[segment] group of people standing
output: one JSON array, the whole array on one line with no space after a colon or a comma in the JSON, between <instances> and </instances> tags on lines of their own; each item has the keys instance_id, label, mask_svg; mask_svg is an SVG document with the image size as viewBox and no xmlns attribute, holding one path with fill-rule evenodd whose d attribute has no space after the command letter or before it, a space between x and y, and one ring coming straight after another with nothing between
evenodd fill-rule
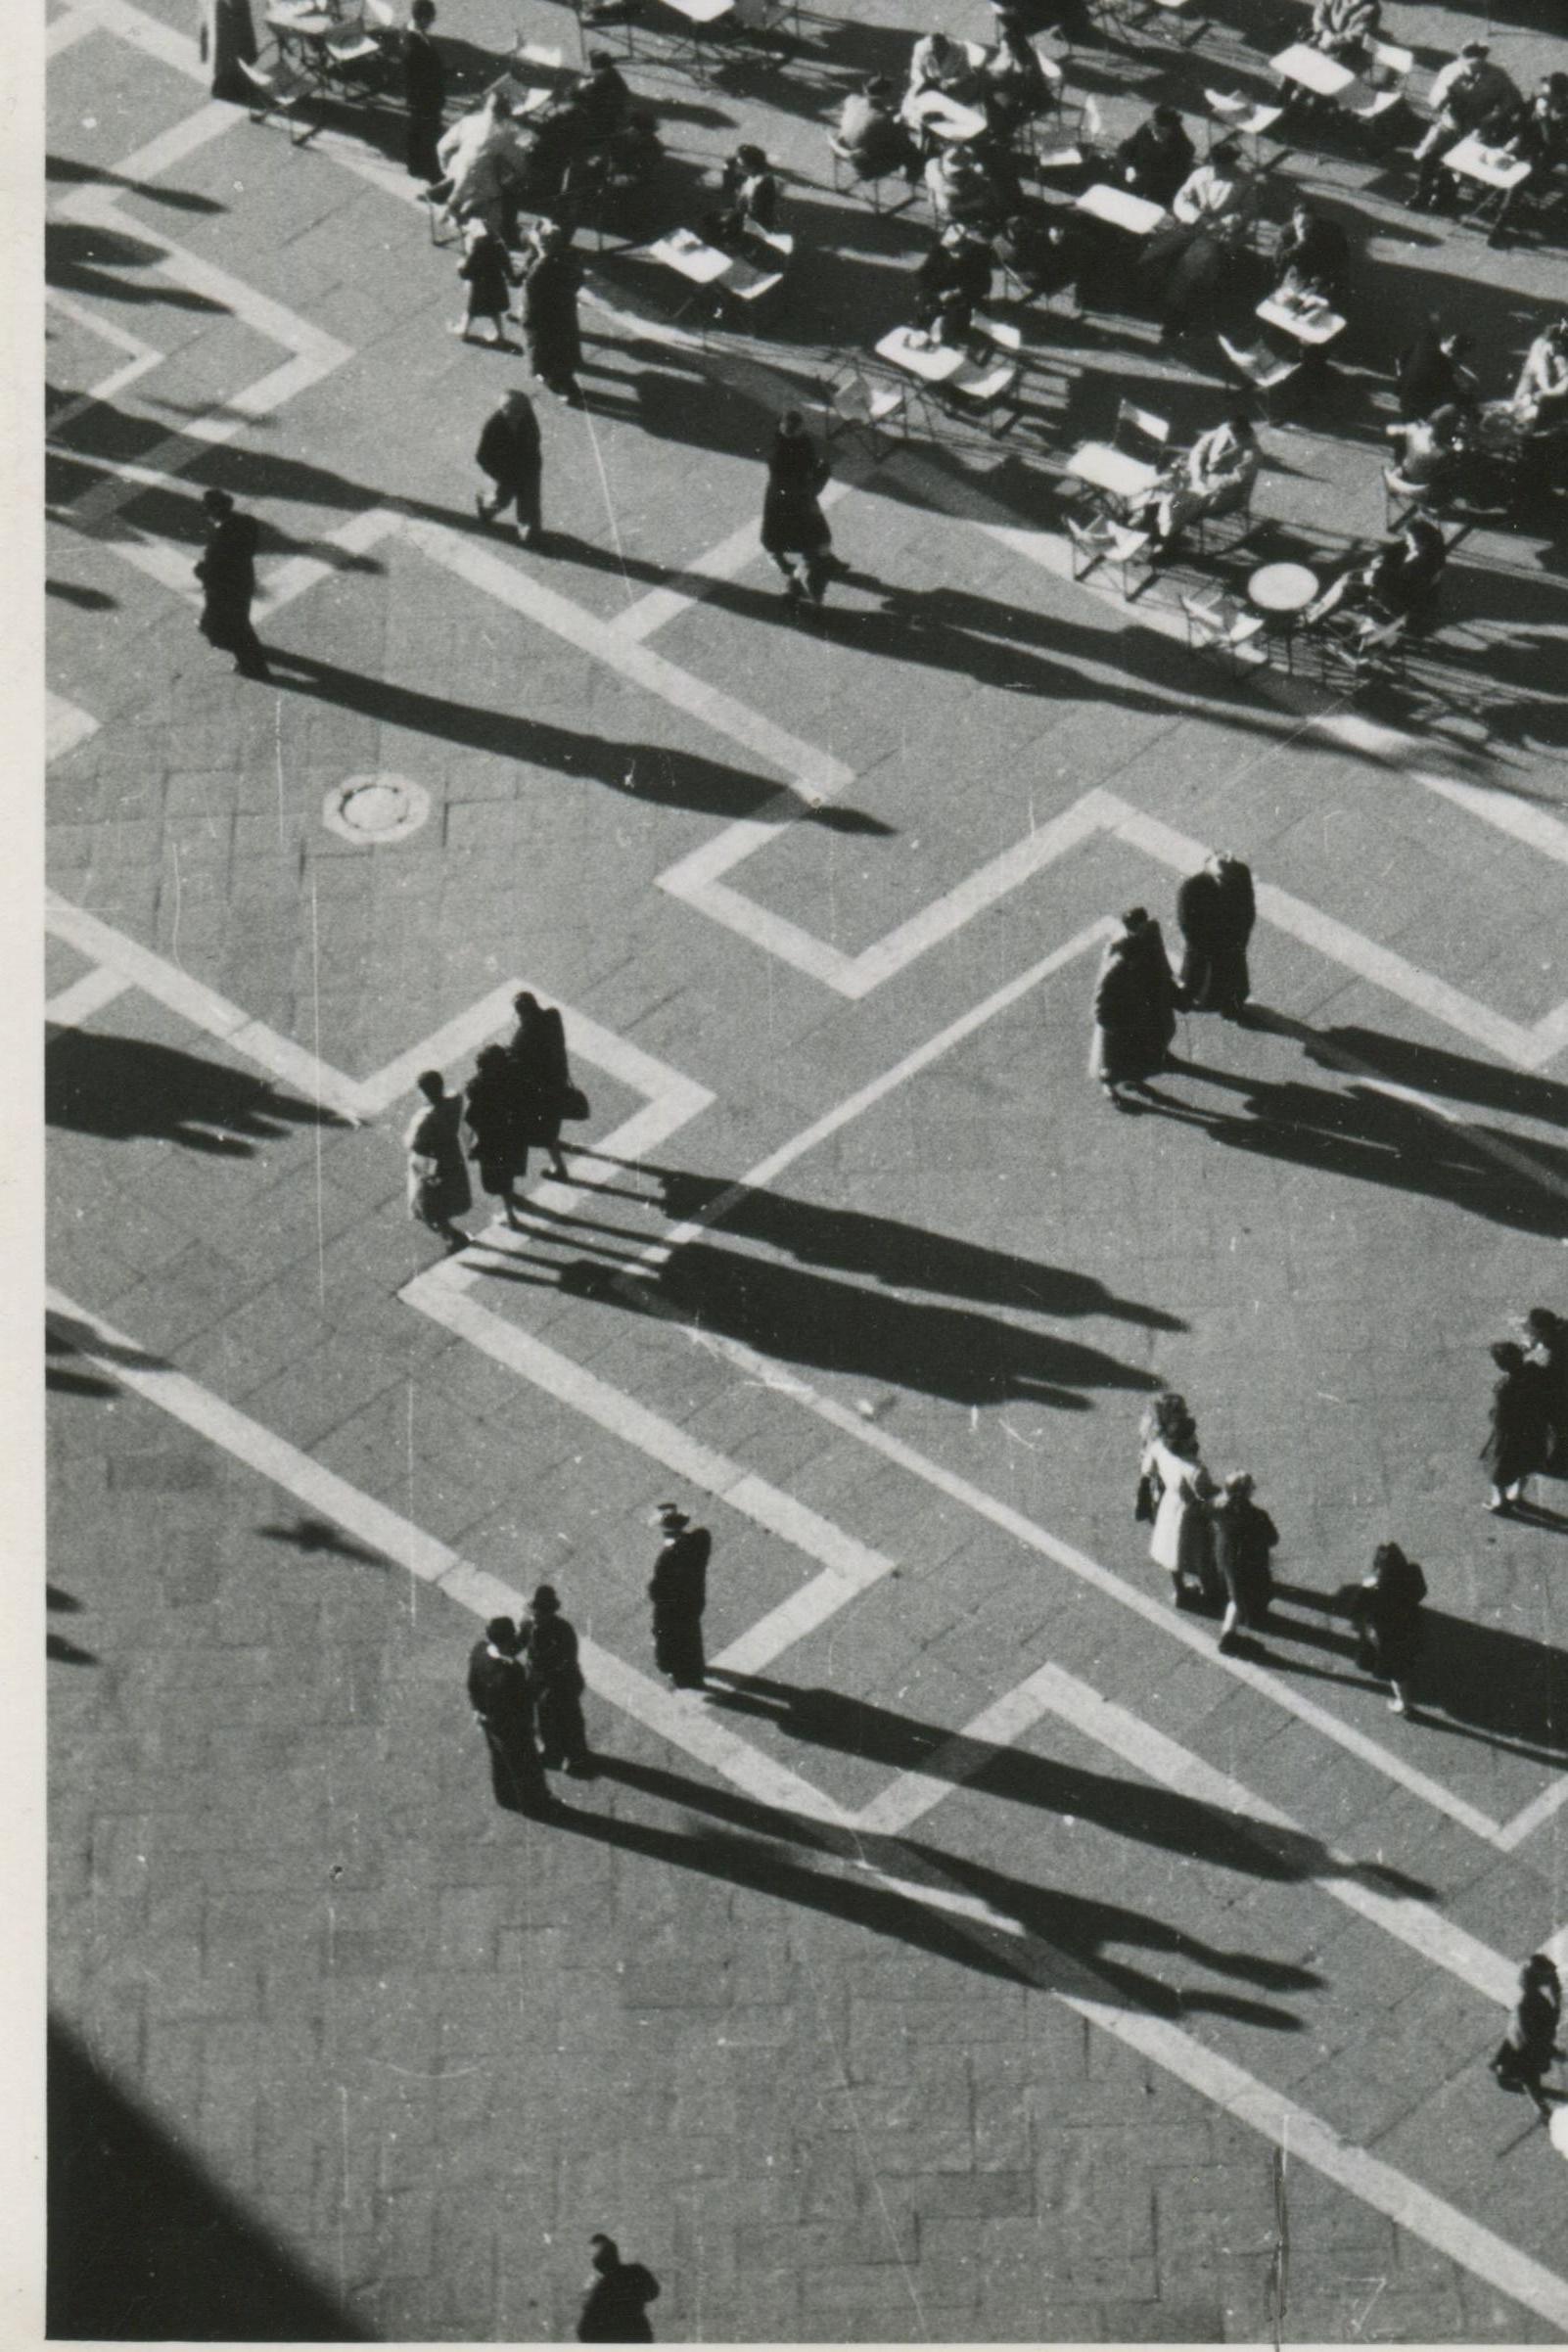
<instances>
[{"instance_id":1,"label":"group of people standing","mask_svg":"<svg viewBox=\"0 0 1568 2352\"><path fill-rule=\"evenodd\" d=\"M1127 1110L1127 1089L1139 1090L1170 1062L1177 1011L1215 1012L1232 1021L1245 1021L1250 992L1248 949L1256 919L1256 896L1250 867L1230 853L1217 853L1179 886L1176 918L1184 943L1180 977L1173 973L1160 925L1141 905L1127 909L1104 952L1095 985L1090 1071L1111 1102Z\"/></svg>"},{"instance_id":2,"label":"group of people standing","mask_svg":"<svg viewBox=\"0 0 1568 2352\"><path fill-rule=\"evenodd\" d=\"M565 1180L569 1173L559 1140L564 1120L587 1116L587 1103L572 1083L563 1020L558 1008L543 1006L530 991L513 999L518 1024L508 1043L487 1045L477 1054L475 1074L462 1094L447 1092L441 1072L424 1071L416 1083L424 1103L404 1132L409 1215L443 1238L449 1255L467 1247L470 1238L455 1222L474 1206L467 1162L476 1163L484 1189L501 1203L508 1226L519 1228L516 1187L527 1176L530 1149L543 1149L556 1176Z\"/></svg>"},{"instance_id":3,"label":"group of people standing","mask_svg":"<svg viewBox=\"0 0 1568 2352\"><path fill-rule=\"evenodd\" d=\"M1479 1456L1493 1479L1485 1508L1504 1516L1526 1506L1529 1477L1543 1472L1568 1476L1568 1321L1546 1309L1536 1307L1520 1320L1521 1339L1493 1343L1489 1355L1499 1375L1494 1386L1488 1435Z\"/></svg>"}]
</instances>

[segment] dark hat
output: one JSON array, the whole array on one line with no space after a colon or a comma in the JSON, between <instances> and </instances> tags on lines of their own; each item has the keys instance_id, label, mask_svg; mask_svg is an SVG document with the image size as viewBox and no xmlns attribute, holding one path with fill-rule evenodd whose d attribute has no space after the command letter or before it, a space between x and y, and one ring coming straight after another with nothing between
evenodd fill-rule
<instances>
[{"instance_id":1,"label":"dark hat","mask_svg":"<svg viewBox=\"0 0 1568 2352\"><path fill-rule=\"evenodd\" d=\"M653 1523L671 1529L680 1528L689 1524L689 1516L674 1502L661 1502L655 1506Z\"/></svg>"},{"instance_id":2,"label":"dark hat","mask_svg":"<svg viewBox=\"0 0 1568 2352\"><path fill-rule=\"evenodd\" d=\"M1484 59L1490 55L1490 44L1480 40L1472 40L1461 47L1459 54L1462 58Z\"/></svg>"},{"instance_id":3,"label":"dark hat","mask_svg":"<svg viewBox=\"0 0 1568 2352\"><path fill-rule=\"evenodd\" d=\"M204 494L202 502L205 509L212 514L227 514L233 511L235 502L232 496L224 490L215 487L208 489Z\"/></svg>"},{"instance_id":4,"label":"dark hat","mask_svg":"<svg viewBox=\"0 0 1568 2352\"><path fill-rule=\"evenodd\" d=\"M485 1629L486 1637L492 1647L505 1652L515 1650L519 1638L517 1626L509 1616L499 1616L487 1621Z\"/></svg>"},{"instance_id":5,"label":"dark hat","mask_svg":"<svg viewBox=\"0 0 1568 2352\"><path fill-rule=\"evenodd\" d=\"M560 1606L558 1594L553 1587L547 1584L542 1584L535 1589L530 1605L535 1614L555 1614Z\"/></svg>"}]
</instances>

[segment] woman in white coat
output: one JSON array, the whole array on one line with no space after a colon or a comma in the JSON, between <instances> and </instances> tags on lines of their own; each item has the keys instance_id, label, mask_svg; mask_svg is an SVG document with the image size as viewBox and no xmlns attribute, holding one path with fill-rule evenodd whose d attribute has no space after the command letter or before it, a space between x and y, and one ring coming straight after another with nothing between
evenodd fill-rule
<instances>
[{"instance_id":1,"label":"woman in white coat","mask_svg":"<svg viewBox=\"0 0 1568 2352\"><path fill-rule=\"evenodd\" d=\"M1214 1583L1213 1548L1206 1501L1219 1490L1200 1458L1195 1423L1182 1406L1179 1411L1159 1409L1167 1402L1162 1397L1145 1422L1140 1476L1157 1481L1158 1495L1150 1544L1150 1557L1171 1575L1173 1605L1184 1606L1189 1591L1209 1599Z\"/></svg>"}]
</instances>

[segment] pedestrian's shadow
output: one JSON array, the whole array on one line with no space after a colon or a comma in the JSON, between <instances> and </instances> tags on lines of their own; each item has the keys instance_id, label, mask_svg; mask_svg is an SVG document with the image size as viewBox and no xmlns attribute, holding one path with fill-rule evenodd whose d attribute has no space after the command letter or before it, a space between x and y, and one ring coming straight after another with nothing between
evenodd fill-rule
<instances>
[{"instance_id":1,"label":"pedestrian's shadow","mask_svg":"<svg viewBox=\"0 0 1568 2352\"><path fill-rule=\"evenodd\" d=\"M1013 1802L1241 1872L1290 1883L1322 1878L1347 1879L1422 1901L1433 1898L1433 1886L1385 1866L1348 1863L1305 1831L1279 1828L1154 1784L1092 1771L919 1721L823 1687L806 1687L715 1667L709 1670L709 1702L717 1710L754 1716L804 1742Z\"/></svg>"},{"instance_id":2,"label":"pedestrian's shadow","mask_svg":"<svg viewBox=\"0 0 1568 2352\"><path fill-rule=\"evenodd\" d=\"M292 1126L346 1126L340 1115L286 1092L267 1082L176 1048L143 1039L71 1028L51 1028L45 1069L45 1114L48 1125L121 1141L136 1136L160 1137L205 1153L235 1157L252 1157L256 1145L286 1133Z\"/></svg>"},{"instance_id":3,"label":"pedestrian's shadow","mask_svg":"<svg viewBox=\"0 0 1568 2352\"><path fill-rule=\"evenodd\" d=\"M851 1922L980 1973L1101 2003L1108 1998L1175 2023L1203 2012L1271 2031L1300 2032L1303 2021L1291 2010L1256 1994L1285 1995L1314 1990L1322 1981L1314 1971L1257 1953L1215 1945L1139 1911L1028 1882L919 1843L828 1826L709 1787L685 1776L600 1756L602 1776L686 1810L683 1825L564 1807L555 1817L560 1829ZM1169 1974L1156 1975L1120 1956L1128 1947L1164 1957Z\"/></svg>"}]
</instances>

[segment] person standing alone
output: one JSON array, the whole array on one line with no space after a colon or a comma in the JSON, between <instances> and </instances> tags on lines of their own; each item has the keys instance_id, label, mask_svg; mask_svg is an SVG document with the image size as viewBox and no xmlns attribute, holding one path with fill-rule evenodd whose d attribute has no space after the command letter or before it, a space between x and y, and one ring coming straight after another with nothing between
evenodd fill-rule
<instances>
[{"instance_id":1,"label":"person standing alone","mask_svg":"<svg viewBox=\"0 0 1568 2352\"><path fill-rule=\"evenodd\" d=\"M434 186L444 176L437 150L442 131L445 98L445 71L442 58L430 32L437 14L435 0L413 0L409 27L403 43L403 82L406 116L406 168L409 175Z\"/></svg>"},{"instance_id":2,"label":"person standing alone","mask_svg":"<svg viewBox=\"0 0 1568 2352\"><path fill-rule=\"evenodd\" d=\"M673 1503L662 1503L656 1507L655 1522L665 1536L647 1591L651 1603L656 1665L676 1688L703 1688L707 1677L702 1628L707 1596L707 1570L713 1545L709 1530L691 1525L688 1516Z\"/></svg>"},{"instance_id":3,"label":"person standing alone","mask_svg":"<svg viewBox=\"0 0 1568 2352\"><path fill-rule=\"evenodd\" d=\"M494 495L487 499L482 487L475 495L476 511L484 524L496 523L509 505L515 505L517 537L523 546L537 546L542 538L541 497L542 452L540 432L532 404L526 392L516 390L507 392L484 424L476 452L476 463L493 485Z\"/></svg>"},{"instance_id":4,"label":"person standing alone","mask_svg":"<svg viewBox=\"0 0 1568 2352\"><path fill-rule=\"evenodd\" d=\"M781 412L769 460L761 533L761 543L785 580L785 596L792 604L804 596L820 610L829 574L834 568L831 532L819 503L830 471L805 427L801 411L793 408Z\"/></svg>"},{"instance_id":5,"label":"person standing alone","mask_svg":"<svg viewBox=\"0 0 1568 2352\"><path fill-rule=\"evenodd\" d=\"M205 595L199 626L210 645L233 654L237 672L264 680L270 677L265 651L252 623L251 609L256 590L254 564L260 530L254 517L237 511L231 495L215 487L205 492L202 503L208 520L206 550L194 569Z\"/></svg>"}]
</instances>

